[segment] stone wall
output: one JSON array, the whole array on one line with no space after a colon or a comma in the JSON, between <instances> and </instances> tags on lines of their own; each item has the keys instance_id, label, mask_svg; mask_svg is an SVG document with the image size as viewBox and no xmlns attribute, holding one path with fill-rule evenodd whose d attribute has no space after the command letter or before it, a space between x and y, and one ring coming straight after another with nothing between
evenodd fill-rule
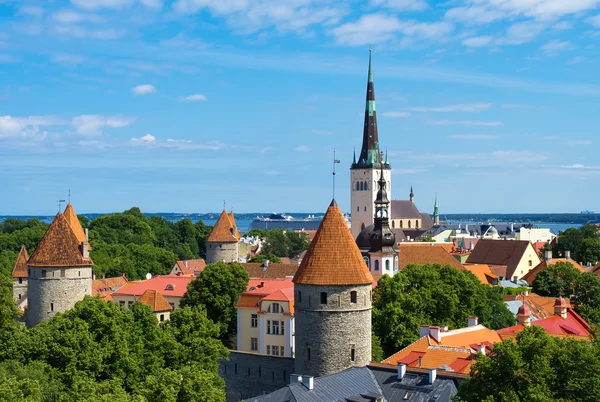
<instances>
[{"instance_id":1,"label":"stone wall","mask_svg":"<svg viewBox=\"0 0 600 402\"><path fill-rule=\"evenodd\" d=\"M28 306L26 314L26 322L28 327L32 327L42 321L51 317L58 312L63 312L72 309L77 301L81 300L87 295L92 295L92 267L30 267L31 274L28 278Z\"/></svg>"},{"instance_id":2,"label":"stone wall","mask_svg":"<svg viewBox=\"0 0 600 402\"><path fill-rule=\"evenodd\" d=\"M239 260L239 243L210 243L206 242L206 264L215 263L220 261L224 261L228 263Z\"/></svg>"},{"instance_id":3,"label":"stone wall","mask_svg":"<svg viewBox=\"0 0 600 402\"><path fill-rule=\"evenodd\" d=\"M16 302L18 302L20 298L20 296L22 297L26 295L27 293L27 278L13 278L13 297ZM19 283L19 279L21 279L21 283Z\"/></svg>"},{"instance_id":4,"label":"stone wall","mask_svg":"<svg viewBox=\"0 0 600 402\"><path fill-rule=\"evenodd\" d=\"M335 373L353 366L365 366L371 361L371 285L349 286L320 286L295 284L295 323L296 327L295 340L296 352L295 373L300 374L319 376ZM321 304L321 292L327 293L327 304ZM356 292L356 303L352 303L351 298L352 292Z\"/></svg>"},{"instance_id":5,"label":"stone wall","mask_svg":"<svg viewBox=\"0 0 600 402\"><path fill-rule=\"evenodd\" d=\"M294 359L290 358L269 356L245 352L234 351L230 351L229 360L220 362L219 375L225 379L226 384L227 402L240 401L252 397L272 392L289 384L290 382L290 375L294 373Z\"/></svg>"}]
</instances>

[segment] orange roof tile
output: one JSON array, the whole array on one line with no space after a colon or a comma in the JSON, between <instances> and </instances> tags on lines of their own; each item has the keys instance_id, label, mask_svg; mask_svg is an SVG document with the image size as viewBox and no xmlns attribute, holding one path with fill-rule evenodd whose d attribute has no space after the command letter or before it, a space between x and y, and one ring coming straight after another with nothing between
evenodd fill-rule
<instances>
[{"instance_id":1,"label":"orange roof tile","mask_svg":"<svg viewBox=\"0 0 600 402\"><path fill-rule=\"evenodd\" d=\"M58 213L30 258L28 262L28 266L56 266L61 267L84 266L92 266L94 262L89 258L83 258L81 248L81 244L74 233L64 215Z\"/></svg>"},{"instance_id":2,"label":"orange roof tile","mask_svg":"<svg viewBox=\"0 0 600 402\"><path fill-rule=\"evenodd\" d=\"M371 284L373 280L340 210L334 199L327 210L316 234L293 279L294 283L318 285L348 285Z\"/></svg>"},{"instance_id":3,"label":"orange roof tile","mask_svg":"<svg viewBox=\"0 0 600 402\"><path fill-rule=\"evenodd\" d=\"M172 271L171 274L175 274L180 273L184 275L193 275L195 276L197 272L202 272L206 266L206 262L202 259L196 259L192 260L182 260L176 262L175 272Z\"/></svg>"},{"instance_id":4,"label":"orange roof tile","mask_svg":"<svg viewBox=\"0 0 600 402\"><path fill-rule=\"evenodd\" d=\"M71 204L67 204L67 205L63 214L65 218L69 224L75 235L80 243L87 242L87 238L84 231L74 210Z\"/></svg>"},{"instance_id":5,"label":"orange roof tile","mask_svg":"<svg viewBox=\"0 0 600 402\"><path fill-rule=\"evenodd\" d=\"M479 279L481 283L489 285L494 285L494 280L498 280L498 276L493 273L490 268L488 264L472 264L467 263L463 264L464 268L475 275Z\"/></svg>"},{"instance_id":6,"label":"orange roof tile","mask_svg":"<svg viewBox=\"0 0 600 402\"><path fill-rule=\"evenodd\" d=\"M104 298L107 294L111 294L129 283L125 276L119 276L119 277L96 279L92 280L92 294L95 295L97 294Z\"/></svg>"},{"instance_id":7,"label":"orange roof tile","mask_svg":"<svg viewBox=\"0 0 600 402\"><path fill-rule=\"evenodd\" d=\"M516 296L512 295L504 295L503 298L504 302L511 301L523 301L525 298L525 303L529 309L533 317L537 320L543 319L554 315L554 304L557 298L540 296L530 292L526 297L522 294ZM567 307L571 307L570 301L566 299Z\"/></svg>"},{"instance_id":8,"label":"orange roof tile","mask_svg":"<svg viewBox=\"0 0 600 402\"><path fill-rule=\"evenodd\" d=\"M234 215L233 211L231 211L228 215L231 224L234 229L234 234L237 240L239 241L240 237L241 237L239 232L237 228L237 226Z\"/></svg>"},{"instance_id":9,"label":"orange roof tile","mask_svg":"<svg viewBox=\"0 0 600 402\"><path fill-rule=\"evenodd\" d=\"M142 303L147 305L151 307L153 312L157 312L170 311L173 309L168 302L161 294L161 293L156 290L147 289L138 300Z\"/></svg>"},{"instance_id":10,"label":"orange roof tile","mask_svg":"<svg viewBox=\"0 0 600 402\"><path fill-rule=\"evenodd\" d=\"M400 270L410 264L422 265L427 264L451 265L459 270L463 270L465 268L454 257L447 252L445 248L438 246L434 246L435 242L427 245L421 244L399 243L399 256L398 267Z\"/></svg>"},{"instance_id":11,"label":"orange roof tile","mask_svg":"<svg viewBox=\"0 0 600 402\"><path fill-rule=\"evenodd\" d=\"M554 258L549 261L543 260L535 267L521 278L529 284L532 285L536 278L538 273L542 270L559 262L566 262L571 264L578 270L583 273L589 272L577 262L571 259L561 258Z\"/></svg>"},{"instance_id":12,"label":"orange roof tile","mask_svg":"<svg viewBox=\"0 0 600 402\"><path fill-rule=\"evenodd\" d=\"M532 321L531 325L539 326L543 327L548 334L552 336L565 337L589 338L591 328L589 324L573 310L569 308L567 311L567 318L565 319L558 315L553 315L544 319ZM522 324L498 330L497 332L503 340L513 338L525 328Z\"/></svg>"},{"instance_id":13,"label":"orange roof tile","mask_svg":"<svg viewBox=\"0 0 600 402\"><path fill-rule=\"evenodd\" d=\"M248 274L250 278L280 278L293 277L296 273L298 269L298 264L281 264L269 263L266 269L264 263L240 263L244 268Z\"/></svg>"},{"instance_id":14,"label":"orange roof tile","mask_svg":"<svg viewBox=\"0 0 600 402\"><path fill-rule=\"evenodd\" d=\"M155 276L148 280L142 280L129 283L113 293L113 297L118 295L133 296L141 296L147 289L156 290L166 297L176 297L181 298L187 290L187 285L195 278L188 276L164 275L166 276Z\"/></svg>"},{"instance_id":15,"label":"orange roof tile","mask_svg":"<svg viewBox=\"0 0 600 402\"><path fill-rule=\"evenodd\" d=\"M27 262L29 258L27 251L24 245L22 245L21 249L14 267L12 273L12 278L27 278L28 274L27 266Z\"/></svg>"},{"instance_id":16,"label":"orange roof tile","mask_svg":"<svg viewBox=\"0 0 600 402\"><path fill-rule=\"evenodd\" d=\"M293 314L294 298L294 290L291 278L285 279L250 279L248 286L247 291L242 293L239 298L236 308L254 308L258 309L261 301L281 301L289 303L290 312Z\"/></svg>"},{"instance_id":17,"label":"orange roof tile","mask_svg":"<svg viewBox=\"0 0 600 402\"><path fill-rule=\"evenodd\" d=\"M231 222L229 216L224 209L214 226L206 241L208 242L229 243L234 243L238 241L235 233L236 231Z\"/></svg>"}]
</instances>

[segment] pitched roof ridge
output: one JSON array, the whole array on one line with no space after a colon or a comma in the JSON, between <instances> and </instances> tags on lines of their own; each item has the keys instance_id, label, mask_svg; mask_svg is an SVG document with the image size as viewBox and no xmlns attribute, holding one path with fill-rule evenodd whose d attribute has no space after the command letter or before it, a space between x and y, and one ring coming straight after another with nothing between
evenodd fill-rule
<instances>
[{"instance_id":1,"label":"pitched roof ridge","mask_svg":"<svg viewBox=\"0 0 600 402\"><path fill-rule=\"evenodd\" d=\"M233 243L238 241L236 234L236 230L232 224L229 216L225 209L221 213L209 235L206 241L209 242L229 242Z\"/></svg>"},{"instance_id":2,"label":"pitched roof ridge","mask_svg":"<svg viewBox=\"0 0 600 402\"><path fill-rule=\"evenodd\" d=\"M27 251L24 245L22 245L16 261L12 271L12 278L26 277L28 276L27 265L28 259L29 261L29 256Z\"/></svg>"},{"instance_id":3,"label":"pitched roof ridge","mask_svg":"<svg viewBox=\"0 0 600 402\"><path fill-rule=\"evenodd\" d=\"M424 338L429 338L428 334L424 336L419 338L410 344L405 347L401 349L395 353L384 359L382 362L384 362L392 358L401 353L407 349L413 346ZM429 339L427 339L428 343L428 347L430 346Z\"/></svg>"},{"instance_id":4,"label":"pitched roof ridge","mask_svg":"<svg viewBox=\"0 0 600 402\"><path fill-rule=\"evenodd\" d=\"M575 319L576 320L589 331L590 329L591 331L591 327L587 321L582 317L572 308L567 308L567 314L568 314L572 315Z\"/></svg>"},{"instance_id":5,"label":"pitched roof ridge","mask_svg":"<svg viewBox=\"0 0 600 402\"><path fill-rule=\"evenodd\" d=\"M430 345L427 350L434 350L451 351L460 352L471 353L472 349L471 348L455 346L437 345Z\"/></svg>"},{"instance_id":6,"label":"pitched roof ridge","mask_svg":"<svg viewBox=\"0 0 600 402\"><path fill-rule=\"evenodd\" d=\"M75 235L80 243L87 242L87 238L84 231L71 203L68 203L63 213L64 216L69 224Z\"/></svg>"},{"instance_id":7,"label":"pitched roof ridge","mask_svg":"<svg viewBox=\"0 0 600 402\"><path fill-rule=\"evenodd\" d=\"M373 279L364 261L360 251L346 223L341 211L334 200L327 210L315 235L293 279L293 283L320 285L353 285L372 284Z\"/></svg>"},{"instance_id":8,"label":"pitched roof ridge","mask_svg":"<svg viewBox=\"0 0 600 402\"><path fill-rule=\"evenodd\" d=\"M465 327L442 332L442 339L445 337L450 336L472 332L485 329L489 329L481 324L477 324L479 325Z\"/></svg>"}]
</instances>

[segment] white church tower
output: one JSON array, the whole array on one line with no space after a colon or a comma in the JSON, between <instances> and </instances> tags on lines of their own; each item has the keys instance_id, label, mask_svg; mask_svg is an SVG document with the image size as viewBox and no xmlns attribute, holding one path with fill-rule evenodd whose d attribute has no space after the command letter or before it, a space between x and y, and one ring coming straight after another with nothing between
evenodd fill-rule
<instances>
[{"instance_id":1,"label":"white church tower","mask_svg":"<svg viewBox=\"0 0 600 402\"><path fill-rule=\"evenodd\" d=\"M351 169L351 231L354 238L360 233L362 229L374 224L375 208L375 202L378 190L378 180L382 170L384 180L388 184L387 193L391 200L391 167L387 162L387 154L384 162L380 152L378 139L373 74L371 60L371 54L369 54L368 82L367 89L362 148L357 161L355 153Z\"/></svg>"}]
</instances>

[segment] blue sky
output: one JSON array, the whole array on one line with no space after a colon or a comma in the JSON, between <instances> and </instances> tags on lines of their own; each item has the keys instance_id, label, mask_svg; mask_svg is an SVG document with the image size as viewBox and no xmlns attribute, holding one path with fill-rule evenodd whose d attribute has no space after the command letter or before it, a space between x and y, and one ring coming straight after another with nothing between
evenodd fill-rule
<instances>
[{"instance_id":1,"label":"blue sky","mask_svg":"<svg viewBox=\"0 0 600 402\"><path fill-rule=\"evenodd\" d=\"M137 206L148 212L205 212L221 210L224 199L236 211L324 211L331 198L331 160L334 147L339 160L336 197L342 209L349 210L349 170L353 149L361 144L368 50L372 46L380 143L388 151L393 170L393 198L406 199L412 184L419 209L430 212L437 191L441 213L483 212L561 212L600 209L600 164L598 160L600 8L599 0L378 0L356 1L318 0L110 0L32 1L0 0L0 214L50 214L71 188L73 204L78 212L110 212Z\"/></svg>"}]
</instances>

